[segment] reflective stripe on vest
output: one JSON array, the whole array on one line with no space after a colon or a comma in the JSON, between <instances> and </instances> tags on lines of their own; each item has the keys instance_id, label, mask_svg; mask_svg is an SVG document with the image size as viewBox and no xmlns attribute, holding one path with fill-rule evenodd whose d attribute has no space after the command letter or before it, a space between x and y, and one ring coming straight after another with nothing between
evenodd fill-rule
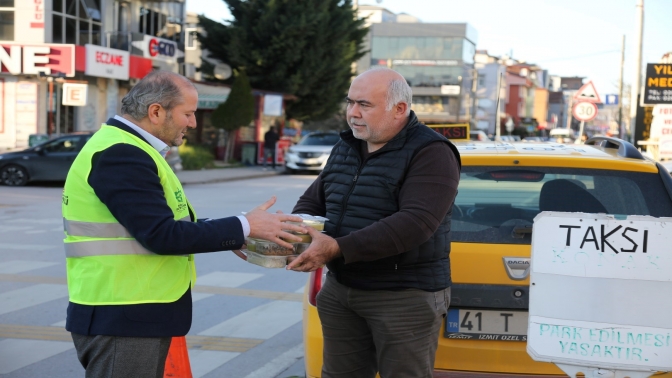
<instances>
[{"instance_id":1,"label":"reflective stripe on vest","mask_svg":"<svg viewBox=\"0 0 672 378\"><path fill-rule=\"evenodd\" d=\"M65 243L65 254L67 258L110 255L150 255L155 253L143 247L140 243L134 240L105 240ZM129 232L120 223L99 223L89 222L69 221L64 218L64 229L69 236L79 236L103 238L132 238ZM185 217L177 221L191 221L191 217ZM186 257L189 255L177 255Z\"/></svg>"},{"instance_id":2,"label":"reflective stripe on vest","mask_svg":"<svg viewBox=\"0 0 672 378\"><path fill-rule=\"evenodd\" d=\"M70 221L64 218L63 219L65 232L70 236L98 237L101 238L131 238L133 237L120 223L100 223L90 222ZM188 216L178 220L179 221L191 221L191 218Z\"/></svg>"}]
</instances>

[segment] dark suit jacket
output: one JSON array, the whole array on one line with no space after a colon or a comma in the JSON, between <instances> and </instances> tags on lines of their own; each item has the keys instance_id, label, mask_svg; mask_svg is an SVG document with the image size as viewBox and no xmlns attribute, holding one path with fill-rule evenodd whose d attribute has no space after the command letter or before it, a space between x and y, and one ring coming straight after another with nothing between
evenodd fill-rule
<instances>
[{"instance_id":1,"label":"dark suit jacket","mask_svg":"<svg viewBox=\"0 0 672 378\"><path fill-rule=\"evenodd\" d=\"M194 222L175 221L173 213L165 199L156 164L148 154L135 146L126 144L118 144L92 156L92 170L87 181L98 197L108 208L117 220L147 249L160 255L179 255L237 249L241 248L244 242L244 236L240 220L236 217L231 217ZM168 337L185 335L189 331L191 324L192 303L190 289L187 289L183 296L174 303L158 304L88 306L70 302L67 311L66 330L83 335L103 335L137 337ZM112 118L106 124L117 127L146 141L135 131L123 123Z\"/></svg>"}]
</instances>

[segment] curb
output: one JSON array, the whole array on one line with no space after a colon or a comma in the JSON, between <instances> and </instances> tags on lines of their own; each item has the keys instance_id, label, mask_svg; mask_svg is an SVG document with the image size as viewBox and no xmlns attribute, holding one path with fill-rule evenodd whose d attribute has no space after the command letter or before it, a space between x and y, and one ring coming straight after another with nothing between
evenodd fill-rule
<instances>
[{"instance_id":1,"label":"curb","mask_svg":"<svg viewBox=\"0 0 672 378\"><path fill-rule=\"evenodd\" d=\"M268 173L263 173L248 175L232 177L224 177L209 179L197 180L188 180L184 181L180 180L180 182L183 186L190 185L203 184L225 182L236 181L250 179L260 178L267 177L271 177L279 175L284 174L284 172L278 172L274 173L270 172Z\"/></svg>"}]
</instances>

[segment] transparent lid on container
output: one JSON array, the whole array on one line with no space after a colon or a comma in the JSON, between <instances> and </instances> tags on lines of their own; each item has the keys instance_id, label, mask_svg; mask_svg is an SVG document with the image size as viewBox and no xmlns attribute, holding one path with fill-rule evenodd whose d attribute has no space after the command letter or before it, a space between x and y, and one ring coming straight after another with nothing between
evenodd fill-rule
<instances>
[{"instance_id":1,"label":"transparent lid on container","mask_svg":"<svg viewBox=\"0 0 672 378\"><path fill-rule=\"evenodd\" d=\"M305 214L291 214L300 217L304 220L301 223L297 222L286 222L292 224L308 226L314 228L319 231L322 231L324 228L325 221L329 219L321 216L316 216Z\"/></svg>"},{"instance_id":2,"label":"transparent lid on container","mask_svg":"<svg viewBox=\"0 0 672 378\"><path fill-rule=\"evenodd\" d=\"M291 243L294 248L290 249L276 243L261 239L251 238L246 238L246 250L260 254L270 256L285 256L299 254L306 250L311 243Z\"/></svg>"}]
</instances>

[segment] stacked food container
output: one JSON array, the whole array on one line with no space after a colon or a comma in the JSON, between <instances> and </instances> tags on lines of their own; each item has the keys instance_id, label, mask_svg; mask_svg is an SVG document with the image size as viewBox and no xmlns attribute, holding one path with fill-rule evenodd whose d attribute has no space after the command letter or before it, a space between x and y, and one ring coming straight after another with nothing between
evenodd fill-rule
<instances>
[{"instance_id":1,"label":"stacked food container","mask_svg":"<svg viewBox=\"0 0 672 378\"><path fill-rule=\"evenodd\" d=\"M287 231L302 238L300 242L290 242L294 248L287 248L273 242L261 239L251 238L246 238L246 248L242 250L247 256L247 262L269 268L284 268L291 259L293 257L297 256L308 248L312 240L311 236L307 234L301 234L291 231ZM304 220L300 223L294 222L288 222L288 223L311 227L319 231L323 232L326 218L304 214L292 214L299 216Z\"/></svg>"}]
</instances>

